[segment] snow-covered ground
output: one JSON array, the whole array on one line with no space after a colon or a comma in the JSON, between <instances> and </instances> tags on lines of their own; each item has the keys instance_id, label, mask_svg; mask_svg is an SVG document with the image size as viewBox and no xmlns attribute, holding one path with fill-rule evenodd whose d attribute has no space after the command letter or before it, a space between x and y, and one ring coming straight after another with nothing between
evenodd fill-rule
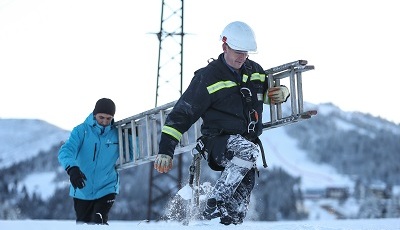
<instances>
[{"instance_id":1,"label":"snow-covered ground","mask_svg":"<svg viewBox=\"0 0 400 230\"><path fill-rule=\"evenodd\" d=\"M226 230L227 229L266 230L400 230L400 219L368 219L346 220L303 221L263 222L245 222L240 225L231 225L227 226L219 224L217 219L205 222L193 222L186 226L176 222L157 222L135 221L110 221L108 226L76 225L74 221L68 220L32 220L6 221L0 220L0 229L5 230L60 230L85 229L130 230L134 229L149 230L186 230L190 228L191 230L200 229Z\"/></svg>"}]
</instances>

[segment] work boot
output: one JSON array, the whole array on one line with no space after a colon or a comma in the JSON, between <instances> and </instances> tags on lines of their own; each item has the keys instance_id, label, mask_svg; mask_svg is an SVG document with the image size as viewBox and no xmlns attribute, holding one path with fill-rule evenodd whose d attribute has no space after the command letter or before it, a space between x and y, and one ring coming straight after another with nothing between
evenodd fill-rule
<instances>
[{"instance_id":1,"label":"work boot","mask_svg":"<svg viewBox=\"0 0 400 230\"><path fill-rule=\"evenodd\" d=\"M243 213L239 213L232 215L232 224L236 225L241 224L243 223L244 215Z\"/></svg>"},{"instance_id":2,"label":"work boot","mask_svg":"<svg viewBox=\"0 0 400 230\"><path fill-rule=\"evenodd\" d=\"M231 216L229 214L224 204L224 202L220 201L218 201L217 204L217 209L219 210L220 216L220 223L225 225L229 225L231 224L233 220Z\"/></svg>"},{"instance_id":3,"label":"work boot","mask_svg":"<svg viewBox=\"0 0 400 230\"><path fill-rule=\"evenodd\" d=\"M237 225L238 224L242 224L243 222L243 218L239 216L233 216L232 219L232 224Z\"/></svg>"},{"instance_id":4,"label":"work boot","mask_svg":"<svg viewBox=\"0 0 400 230\"><path fill-rule=\"evenodd\" d=\"M214 218L220 217L221 215L218 209L217 208L217 202L215 198L211 198L207 200L207 202L206 207L203 213L203 217L208 220L210 220Z\"/></svg>"}]
</instances>

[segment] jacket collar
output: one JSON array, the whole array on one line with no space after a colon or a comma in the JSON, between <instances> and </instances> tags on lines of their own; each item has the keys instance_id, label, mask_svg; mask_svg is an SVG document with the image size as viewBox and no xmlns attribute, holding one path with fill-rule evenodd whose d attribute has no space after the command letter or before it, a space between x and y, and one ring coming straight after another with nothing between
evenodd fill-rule
<instances>
[{"instance_id":1,"label":"jacket collar","mask_svg":"<svg viewBox=\"0 0 400 230\"><path fill-rule=\"evenodd\" d=\"M85 123L94 129L92 130L94 131L100 135L109 132L112 128L113 130L114 118L112 120L110 124L111 125L105 126L105 127L97 123L96 119L92 112L86 119L84 123Z\"/></svg>"}]
</instances>

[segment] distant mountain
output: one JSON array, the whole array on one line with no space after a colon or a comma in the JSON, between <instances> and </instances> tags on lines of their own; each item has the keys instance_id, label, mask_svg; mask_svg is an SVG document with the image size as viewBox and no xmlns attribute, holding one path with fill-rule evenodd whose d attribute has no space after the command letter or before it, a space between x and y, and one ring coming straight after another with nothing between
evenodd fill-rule
<instances>
[{"instance_id":1,"label":"distant mountain","mask_svg":"<svg viewBox=\"0 0 400 230\"><path fill-rule=\"evenodd\" d=\"M274 129L264 131L260 138L264 146L268 168L263 169L260 157L258 164L260 176L257 180L254 199L273 199L277 196L291 198L298 195L289 192L298 186L303 190L325 188L329 186L353 189L355 184L360 182L369 183L377 181L400 186L398 175L400 158L400 126L380 118L357 112L344 112L334 105L329 103L319 105L305 104L305 110L316 109L319 113L310 119ZM8 201L0 206L0 218L48 218L74 218L72 207L67 197L68 177L57 161L58 150L62 142L68 138L70 131L66 131L44 121L23 119L0 119L0 199ZM121 193L112 212L121 219L146 218L146 213L149 190L149 184L138 186L137 181L149 181L152 166L147 164L121 171ZM266 212L262 202L257 202L253 210L258 216L268 220L275 220L277 216L265 216L259 211ZM220 174L204 168L201 177L214 179ZM36 205L51 205L51 213L47 209L39 211L29 208ZM190 155L184 155L184 167L190 163ZM269 114L266 107L264 122L269 120ZM291 113L284 106L284 115ZM289 205L284 210L296 209ZM160 181L158 187L162 187L165 182ZM271 210L277 207L266 207ZM276 215L276 211L268 213ZM185 167L182 172L188 172ZM171 187L170 183L164 187ZM18 209L14 208L17 202Z\"/></svg>"},{"instance_id":2,"label":"distant mountain","mask_svg":"<svg viewBox=\"0 0 400 230\"><path fill-rule=\"evenodd\" d=\"M322 104L318 106L318 115L304 122L299 123L295 125L285 127L285 132L291 137L295 139L300 150L306 151L309 161L314 162L319 165L324 164L329 165L334 168L339 175L346 175L354 180L360 180L366 183L371 183L375 181L382 181L387 184L396 185L400 185L400 178L398 175L400 168L398 162L400 162L400 125L388 121L381 118L358 112L343 112L337 107L331 104Z\"/></svg>"},{"instance_id":3,"label":"distant mountain","mask_svg":"<svg viewBox=\"0 0 400 230\"><path fill-rule=\"evenodd\" d=\"M67 139L69 135L70 131L67 131L41 120L21 119L0 119L0 168L8 167L23 160L26 160L35 156L43 151L47 151L52 147Z\"/></svg>"},{"instance_id":4,"label":"distant mountain","mask_svg":"<svg viewBox=\"0 0 400 230\"><path fill-rule=\"evenodd\" d=\"M304 162L310 162L310 156L312 156L320 152L332 151L321 146L322 143L328 143L338 139L337 146L344 146L350 139L341 139L346 133L350 133L354 137L357 133L357 143L362 143L363 138L366 138L376 146L382 146L384 143L375 142L380 137L387 136L400 137L400 126L386 120L366 114L355 112L345 112L333 104L328 103L318 105L309 104L305 104L305 110L316 109L319 113L310 119L282 127L265 131L261 137L266 149L267 163L272 167L281 167L296 175L302 175L298 171L296 174L293 163L297 168ZM58 145L69 137L70 131L64 130L45 121L40 120L20 119L0 119L0 168L8 167L23 160L31 158L42 152L46 152L52 147ZM264 111L264 122L269 120L269 111ZM288 108L284 108L284 115L289 115ZM393 147L397 150L400 146L400 142ZM326 170L318 169L319 173ZM314 160L311 162L322 163ZM328 174L332 175L329 170ZM341 152L346 151L342 149Z\"/></svg>"}]
</instances>

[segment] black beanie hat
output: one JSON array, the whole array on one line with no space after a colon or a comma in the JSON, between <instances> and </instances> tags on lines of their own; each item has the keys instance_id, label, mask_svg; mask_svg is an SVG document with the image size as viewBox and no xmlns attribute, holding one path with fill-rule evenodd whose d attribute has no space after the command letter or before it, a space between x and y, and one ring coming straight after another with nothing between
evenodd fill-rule
<instances>
[{"instance_id":1,"label":"black beanie hat","mask_svg":"<svg viewBox=\"0 0 400 230\"><path fill-rule=\"evenodd\" d=\"M96 103L95 107L93 111L94 116L95 115L98 113L104 113L109 115L114 116L116 108L114 103L111 99L105 98L100 98Z\"/></svg>"}]
</instances>

